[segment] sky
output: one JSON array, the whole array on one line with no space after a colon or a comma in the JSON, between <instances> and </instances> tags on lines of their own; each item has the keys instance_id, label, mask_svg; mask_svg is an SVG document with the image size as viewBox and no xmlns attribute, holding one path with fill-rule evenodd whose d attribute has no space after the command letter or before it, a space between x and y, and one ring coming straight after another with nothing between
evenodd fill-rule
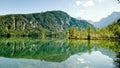
<instances>
[{"instance_id":1,"label":"sky","mask_svg":"<svg viewBox=\"0 0 120 68\"><path fill-rule=\"evenodd\" d=\"M86 20L91 20L95 22L100 20L102 18L106 17L112 13L113 12L120 12L120 4L118 4L117 0L0 0L0 15L13 14L22 14L35 13L49 11L55 10L59 10L63 11L67 13L71 16L75 18L78 18L79 17Z\"/></svg>"}]
</instances>

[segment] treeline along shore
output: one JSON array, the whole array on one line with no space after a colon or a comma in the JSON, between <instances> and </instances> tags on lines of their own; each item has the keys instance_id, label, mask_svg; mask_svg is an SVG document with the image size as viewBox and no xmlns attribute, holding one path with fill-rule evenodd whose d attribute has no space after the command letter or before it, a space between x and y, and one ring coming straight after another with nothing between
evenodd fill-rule
<instances>
[{"instance_id":1,"label":"treeline along shore","mask_svg":"<svg viewBox=\"0 0 120 68\"><path fill-rule=\"evenodd\" d=\"M115 22L114 22L106 27L104 28L94 28L89 25L88 26L86 29L82 28L75 27L73 26L66 31L66 35L67 39L78 39L93 40L119 40L120 38L120 19L118 20Z\"/></svg>"}]
</instances>

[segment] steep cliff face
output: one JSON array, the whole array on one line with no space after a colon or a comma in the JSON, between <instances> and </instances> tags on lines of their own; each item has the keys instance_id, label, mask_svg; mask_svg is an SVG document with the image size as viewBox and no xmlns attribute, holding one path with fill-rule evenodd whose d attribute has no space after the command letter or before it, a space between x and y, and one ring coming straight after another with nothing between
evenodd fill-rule
<instances>
[{"instance_id":1,"label":"steep cliff face","mask_svg":"<svg viewBox=\"0 0 120 68\"><path fill-rule=\"evenodd\" d=\"M48 31L53 32L63 32L70 27L73 26L86 28L89 23L86 21L82 20L78 20L70 16L66 13L62 11L49 11L40 13L26 14L14 14L2 16L0 16L0 28L1 34L8 33L14 34L15 33L19 33L20 30L20 33L26 33L28 34L32 32L34 33L35 32L39 32L41 33L50 32Z\"/></svg>"}]
</instances>

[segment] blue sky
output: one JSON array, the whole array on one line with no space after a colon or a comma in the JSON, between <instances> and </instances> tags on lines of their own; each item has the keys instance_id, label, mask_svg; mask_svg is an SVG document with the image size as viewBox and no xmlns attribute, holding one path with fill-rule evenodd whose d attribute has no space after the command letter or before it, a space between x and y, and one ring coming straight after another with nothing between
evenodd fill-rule
<instances>
[{"instance_id":1,"label":"blue sky","mask_svg":"<svg viewBox=\"0 0 120 68\"><path fill-rule=\"evenodd\" d=\"M61 10L67 12L70 16L75 17L75 18L80 17L87 20L98 21L102 18L103 18L109 15L113 12L120 12L120 4L118 4L117 0L0 0L0 15L13 14L18 14L16 13L23 14L31 13L42 12L54 10Z\"/></svg>"}]
</instances>

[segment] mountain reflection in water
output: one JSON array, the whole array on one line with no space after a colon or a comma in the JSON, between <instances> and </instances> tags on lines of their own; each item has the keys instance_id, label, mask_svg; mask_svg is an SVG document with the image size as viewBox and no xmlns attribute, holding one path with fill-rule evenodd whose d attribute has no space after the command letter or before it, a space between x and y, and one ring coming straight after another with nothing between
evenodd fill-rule
<instances>
[{"instance_id":1,"label":"mountain reflection in water","mask_svg":"<svg viewBox=\"0 0 120 68\"><path fill-rule=\"evenodd\" d=\"M120 43L116 41L105 41L100 40L96 41L80 40L69 40L61 39L63 40L53 39L42 39L24 38L1 38L0 41L0 61L0 68L37 68L119 68L120 66Z\"/></svg>"}]
</instances>

